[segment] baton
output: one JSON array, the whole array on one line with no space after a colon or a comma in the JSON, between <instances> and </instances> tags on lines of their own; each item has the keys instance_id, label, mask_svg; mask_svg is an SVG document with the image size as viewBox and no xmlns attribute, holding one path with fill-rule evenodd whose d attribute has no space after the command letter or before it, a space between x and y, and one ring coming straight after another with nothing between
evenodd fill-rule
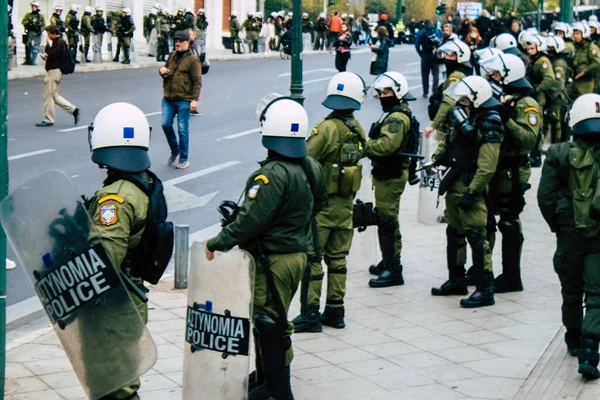
<instances>
[{"instance_id":1,"label":"baton","mask_svg":"<svg viewBox=\"0 0 600 400\"><path fill-rule=\"evenodd\" d=\"M146 294L143 290L136 285L129 277L121 271L120 274L126 286L133 291L136 296L143 302L146 303L148 302L148 298Z\"/></svg>"}]
</instances>

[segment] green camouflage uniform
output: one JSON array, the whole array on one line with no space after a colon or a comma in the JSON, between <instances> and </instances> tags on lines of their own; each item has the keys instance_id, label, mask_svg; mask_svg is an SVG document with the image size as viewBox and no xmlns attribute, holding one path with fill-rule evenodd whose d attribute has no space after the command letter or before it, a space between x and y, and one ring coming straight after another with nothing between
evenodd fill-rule
<instances>
[{"instance_id":1,"label":"green camouflage uniform","mask_svg":"<svg viewBox=\"0 0 600 400\"><path fill-rule=\"evenodd\" d=\"M69 11L66 17L65 21L67 28L67 34L68 44L72 55L75 60L77 58L79 37L79 21L76 11Z\"/></svg>"},{"instance_id":2,"label":"green camouflage uniform","mask_svg":"<svg viewBox=\"0 0 600 400\"><path fill-rule=\"evenodd\" d=\"M33 12L26 13L22 20L22 24L27 35L27 42L25 43L26 49L26 56L25 65L36 65L37 56L40 51L40 48L42 32L45 27L45 20L43 15L39 11Z\"/></svg>"},{"instance_id":3,"label":"green camouflage uniform","mask_svg":"<svg viewBox=\"0 0 600 400\"><path fill-rule=\"evenodd\" d=\"M240 33L242 29L239 21L236 16L231 16L230 23L230 37L231 39L233 52L241 52L241 42Z\"/></svg>"},{"instance_id":4,"label":"green camouflage uniform","mask_svg":"<svg viewBox=\"0 0 600 400\"><path fill-rule=\"evenodd\" d=\"M84 39L84 45L83 49L86 62L88 59L88 54L90 46L90 35L96 33L94 29L91 24L91 13L85 12L82 18L81 23L81 34Z\"/></svg>"},{"instance_id":5,"label":"green camouflage uniform","mask_svg":"<svg viewBox=\"0 0 600 400\"><path fill-rule=\"evenodd\" d=\"M570 87L569 94L573 100L581 95L594 92L594 74L600 67L600 52L597 46L588 40L584 40L580 43L575 43L575 51L573 59L573 71L574 81ZM574 79L580 72L584 72L584 75L578 79Z\"/></svg>"}]
</instances>

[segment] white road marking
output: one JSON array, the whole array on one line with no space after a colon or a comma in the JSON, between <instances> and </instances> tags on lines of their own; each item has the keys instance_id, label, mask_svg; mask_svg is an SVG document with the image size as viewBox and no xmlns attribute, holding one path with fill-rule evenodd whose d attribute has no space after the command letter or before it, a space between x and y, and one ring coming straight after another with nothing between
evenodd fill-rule
<instances>
[{"instance_id":1,"label":"white road marking","mask_svg":"<svg viewBox=\"0 0 600 400\"><path fill-rule=\"evenodd\" d=\"M319 82L326 81L330 80L332 78L331 76L329 77L317 79L306 81L303 82L304 85L315 83Z\"/></svg>"},{"instance_id":2,"label":"white road marking","mask_svg":"<svg viewBox=\"0 0 600 400\"><path fill-rule=\"evenodd\" d=\"M33 156L47 153L56 151L54 150L56 149L45 149L37 151L31 152L16 155L8 157L8 160L11 161L20 159Z\"/></svg>"},{"instance_id":3,"label":"white road marking","mask_svg":"<svg viewBox=\"0 0 600 400\"><path fill-rule=\"evenodd\" d=\"M308 74L320 72L337 72L337 70L333 68L322 68L324 69L319 69L303 71L303 75L306 74ZM286 73L280 74L279 73L278 77L287 77L291 76L291 73L289 72Z\"/></svg>"},{"instance_id":4,"label":"white road marking","mask_svg":"<svg viewBox=\"0 0 600 400\"><path fill-rule=\"evenodd\" d=\"M404 65L407 66L420 65L421 63L420 61L418 62L408 63Z\"/></svg>"},{"instance_id":5,"label":"white road marking","mask_svg":"<svg viewBox=\"0 0 600 400\"><path fill-rule=\"evenodd\" d=\"M203 196L197 196L189 192L172 185L164 185L164 193L168 206L169 213L181 211L206 206L218 193L218 191L213 192Z\"/></svg>"},{"instance_id":6,"label":"white road marking","mask_svg":"<svg viewBox=\"0 0 600 400\"><path fill-rule=\"evenodd\" d=\"M220 164L201 170L176 178L163 182L163 186L172 185L176 185L217 171L236 165L242 163L239 161L230 161Z\"/></svg>"},{"instance_id":7,"label":"white road marking","mask_svg":"<svg viewBox=\"0 0 600 400\"><path fill-rule=\"evenodd\" d=\"M82 126L78 126L78 127L63 129L57 131L59 132L70 132L79 130L83 130L88 129L88 126L86 125ZM162 114L162 111L156 111L158 112L154 112L143 114L148 117L151 116Z\"/></svg>"},{"instance_id":8,"label":"white road marking","mask_svg":"<svg viewBox=\"0 0 600 400\"><path fill-rule=\"evenodd\" d=\"M224 139L228 140L233 139L251 134L253 133L260 132L260 128L257 128L253 129L245 131L230 135L222 137L222 138L216 140L219 141Z\"/></svg>"},{"instance_id":9,"label":"white road marking","mask_svg":"<svg viewBox=\"0 0 600 400\"><path fill-rule=\"evenodd\" d=\"M71 178L77 178L80 176L78 175L72 175Z\"/></svg>"}]
</instances>

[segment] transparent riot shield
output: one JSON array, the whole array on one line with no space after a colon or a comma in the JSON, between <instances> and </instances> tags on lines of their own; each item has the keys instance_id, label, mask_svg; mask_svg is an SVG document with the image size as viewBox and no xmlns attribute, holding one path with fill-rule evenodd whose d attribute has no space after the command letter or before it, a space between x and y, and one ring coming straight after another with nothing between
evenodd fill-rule
<instances>
[{"instance_id":1,"label":"transparent riot shield","mask_svg":"<svg viewBox=\"0 0 600 400\"><path fill-rule=\"evenodd\" d=\"M433 170L426 168L421 168L420 174L421 180L419 188L419 196L417 221L424 224L433 225L438 223L443 214L443 201L441 206L439 203L438 192L441 180L441 171L437 170ZM421 142L421 154L424 158L421 163L426 164L430 162L431 158L437 147L438 142L435 138L436 132L434 131L428 136L423 135Z\"/></svg>"},{"instance_id":2,"label":"transparent riot shield","mask_svg":"<svg viewBox=\"0 0 600 400\"><path fill-rule=\"evenodd\" d=\"M210 399L224 399L239 400L247 398L248 382L250 363L249 351L252 340L251 324L253 279L254 275L254 260L248 253L237 248L225 253L216 252L213 261L207 261L205 257L205 244L196 242L192 245L189 275L188 300L185 334L183 389L183 400Z\"/></svg>"},{"instance_id":3,"label":"transparent riot shield","mask_svg":"<svg viewBox=\"0 0 600 400\"><path fill-rule=\"evenodd\" d=\"M69 177L60 171L49 171L27 182L15 190L0 203L0 221L43 306L87 396L92 399L97 399L121 387L145 373L155 364L157 354L156 347L116 269L112 264L108 255L91 223L81 199Z\"/></svg>"},{"instance_id":4,"label":"transparent riot shield","mask_svg":"<svg viewBox=\"0 0 600 400\"><path fill-rule=\"evenodd\" d=\"M135 63L136 61L136 56L135 41L133 37L131 37L130 40L130 47L129 52L130 50L129 56L132 63Z\"/></svg>"},{"instance_id":5,"label":"transparent riot shield","mask_svg":"<svg viewBox=\"0 0 600 400\"><path fill-rule=\"evenodd\" d=\"M156 28L153 28L150 34L148 41L148 56L151 57L156 57L157 55L157 32Z\"/></svg>"},{"instance_id":6,"label":"transparent riot shield","mask_svg":"<svg viewBox=\"0 0 600 400\"><path fill-rule=\"evenodd\" d=\"M85 55L85 37L81 34L79 35L78 52L79 56L79 60L82 65L85 65L87 62Z\"/></svg>"},{"instance_id":7,"label":"transparent riot shield","mask_svg":"<svg viewBox=\"0 0 600 400\"><path fill-rule=\"evenodd\" d=\"M93 62L96 63L102 63L102 43L103 35L102 33L98 33L96 34L92 34L91 41L92 39Z\"/></svg>"}]
</instances>

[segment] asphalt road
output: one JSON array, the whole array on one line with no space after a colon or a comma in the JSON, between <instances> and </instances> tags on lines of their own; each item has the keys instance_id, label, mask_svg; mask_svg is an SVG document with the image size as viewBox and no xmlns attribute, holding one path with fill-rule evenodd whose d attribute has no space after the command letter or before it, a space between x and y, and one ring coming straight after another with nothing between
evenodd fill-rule
<instances>
[{"instance_id":1,"label":"asphalt road","mask_svg":"<svg viewBox=\"0 0 600 400\"><path fill-rule=\"evenodd\" d=\"M210 73L204 76L199 108L203 116L190 118L190 133L189 168L181 171L167 167L166 161L170 153L161 128L161 80L155 68L73 74L64 78L59 93L81 109L81 123L74 127L72 117L58 108L56 124L50 128L39 128L34 125L43 119L42 102L43 78L9 81L9 116L8 120L10 184L11 190L44 171L57 168L71 176L79 192L90 196L100 185L106 173L91 162L86 127L102 107L114 102L130 102L146 112L153 131L150 150L152 169L169 187L170 219L177 224L189 224L191 234L218 224L219 218L216 207L221 200L239 198L248 175L257 168L257 161L264 159L267 151L261 146L255 109L260 99L273 92L289 94L290 61L276 58L212 63ZM320 103L325 98L328 80L336 73L333 55L311 55L304 58L304 103L312 126L329 112ZM426 101L421 98L419 57L411 46L391 49L389 69L404 73L418 100L410 106L423 127L427 126ZM7 272L8 306L35 296L33 290L20 266ZM379 102L370 96L356 116L366 130L382 115ZM371 53L354 53L347 68L361 75L368 85L375 79L368 74ZM15 260L14 253L9 245L9 258Z\"/></svg>"}]
</instances>

